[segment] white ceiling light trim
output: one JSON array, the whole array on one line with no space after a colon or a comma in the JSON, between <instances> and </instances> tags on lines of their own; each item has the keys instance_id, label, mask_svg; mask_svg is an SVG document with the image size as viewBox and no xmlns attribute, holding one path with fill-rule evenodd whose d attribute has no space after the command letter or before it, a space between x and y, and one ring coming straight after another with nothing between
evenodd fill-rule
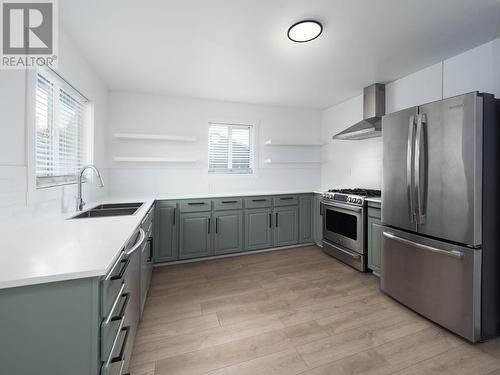
<instances>
[{"instance_id":1,"label":"white ceiling light trim","mask_svg":"<svg viewBox=\"0 0 500 375\"><path fill-rule=\"evenodd\" d=\"M322 32L323 28L321 24L317 21L311 20L303 20L291 26L288 31L288 38L295 42L302 43L311 41L319 37Z\"/></svg>"}]
</instances>

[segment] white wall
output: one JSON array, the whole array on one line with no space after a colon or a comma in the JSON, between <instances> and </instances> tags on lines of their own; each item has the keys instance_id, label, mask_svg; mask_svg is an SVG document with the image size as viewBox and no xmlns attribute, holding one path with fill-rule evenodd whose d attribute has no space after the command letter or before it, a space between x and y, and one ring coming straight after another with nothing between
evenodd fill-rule
<instances>
[{"instance_id":1,"label":"white wall","mask_svg":"<svg viewBox=\"0 0 500 375\"><path fill-rule=\"evenodd\" d=\"M386 85L386 113L477 90L494 94L500 99L500 38L434 65L390 83ZM324 111L322 115L322 140L328 144L322 148L323 158L326 162L322 165L321 178L322 190L334 187L350 187L381 188L382 170L382 145L381 138L359 141L343 141L330 139L333 135L358 121L362 118L362 95L333 106Z\"/></svg>"},{"instance_id":2,"label":"white wall","mask_svg":"<svg viewBox=\"0 0 500 375\"><path fill-rule=\"evenodd\" d=\"M111 92L109 96L109 121L110 167L111 195L147 194L162 195L169 194L255 192L285 190L303 190L318 189L320 182L320 165L304 165L272 166L263 163L266 158L284 160L320 160L320 148L276 148L264 146L266 139L320 142L321 111L295 109L205 100L176 98L164 96ZM207 174L208 140L208 125L209 121L251 124L255 126L256 164L255 173L250 175ZM114 139L113 133L124 132L194 136L198 140L194 143L165 142L157 141L125 141ZM117 163L112 160L116 156L167 157L194 158L200 161L192 164L145 164Z\"/></svg>"},{"instance_id":3,"label":"white wall","mask_svg":"<svg viewBox=\"0 0 500 375\"><path fill-rule=\"evenodd\" d=\"M106 185L111 193L117 195L142 194L154 195L173 194L326 189L332 187L356 186L380 188L382 168L381 139L358 141L332 141L331 135L362 119L362 97L358 96L321 112L317 111L233 103L114 92L109 97L105 86L95 74L69 38L61 31L59 73L93 101L95 108L95 162L103 171ZM73 209L75 186L27 192L33 177L27 174L26 121L26 72L1 70L0 73L0 125L2 129L0 140L0 218L7 217L23 208L44 211L68 211ZM388 84L387 89L387 112L475 90L490 92L500 96L500 38L459 55ZM207 170L207 125L209 121L242 122L256 124L256 153L257 167L254 175L208 175ZM199 140L191 145L165 142L118 141L112 137L114 132L133 132L166 134L195 135ZM113 156L175 156L180 157L195 157L201 161L193 165L136 165L114 163ZM300 148L279 149L263 146L268 138L317 142L321 139L328 144L320 149ZM287 166L270 166L263 163L265 158L278 159L325 160L322 166L293 165ZM106 194L106 189L100 190L89 184L84 191L90 202Z\"/></svg>"},{"instance_id":4,"label":"white wall","mask_svg":"<svg viewBox=\"0 0 500 375\"><path fill-rule=\"evenodd\" d=\"M362 141L347 141L331 140L332 136L347 127L361 120L363 116L363 96L361 95L329 108L322 113L322 138L328 144L322 149L324 163L322 167L322 191L331 188L348 187L378 188L381 182L380 165L382 150L380 138L376 138Z\"/></svg>"},{"instance_id":5,"label":"white wall","mask_svg":"<svg viewBox=\"0 0 500 375\"><path fill-rule=\"evenodd\" d=\"M5 218L18 213L27 211L56 212L66 212L74 209L76 190L75 185L38 190L34 189L34 176L28 174L27 170L29 165L27 149L27 142L29 135L26 130L33 128L28 126L26 118L27 98L27 81L35 76L31 72L12 70L0 70L0 124L1 128L0 147L0 218ZM73 43L60 28L58 73L90 99L94 105L95 141L94 147L95 163L104 166L107 159L106 147L104 142L106 138L107 106L107 89L75 47ZM84 190L89 202L106 194L106 190L99 190L87 183Z\"/></svg>"}]
</instances>

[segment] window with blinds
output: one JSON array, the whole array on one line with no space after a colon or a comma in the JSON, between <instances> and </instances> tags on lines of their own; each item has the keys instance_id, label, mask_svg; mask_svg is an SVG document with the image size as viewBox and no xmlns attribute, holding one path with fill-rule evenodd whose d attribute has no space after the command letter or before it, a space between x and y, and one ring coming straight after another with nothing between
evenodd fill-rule
<instances>
[{"instance_id":1,"label":"window with blinds","mask_svg":"<svg viewBox=\"0 0 500 375\"><path fill-rule=\"evenodd\" d=\"M88 129L85 129L85 109L89 101L54 73L47 71L37 73L36 80L35 124L36 130L36 184L38 188L74 183L77 179L77 173L84 163L88 162L90 158Z\"/></svg>"},{"instance_id":2,"label":"window with blinds","mask_svg":"<svg viewBox=\"0 0 500 375\"><path fill-rule=\"evenodd\" d=\"M230 173L252 173L253 164L252 133L252 126L246 125L239 125L215 123L209 123L209 172Z\"/></svg>"}]
</instances>

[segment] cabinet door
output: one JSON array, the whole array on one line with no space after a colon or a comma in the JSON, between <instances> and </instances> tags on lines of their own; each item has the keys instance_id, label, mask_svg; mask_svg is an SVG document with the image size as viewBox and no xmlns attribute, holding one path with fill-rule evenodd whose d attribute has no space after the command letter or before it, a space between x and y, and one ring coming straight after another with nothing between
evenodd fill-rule
<instances>
[{"instance_id":1,"label":"cabinet door","mask_svg":"<svg viewBox=\"0 0 500 375\"><path fill-rule=\"evenodd\" d=\"M323 230L323 220L321 202L321 196L316 196L314 199L314 206L313 213L314 217L313 221L314 225L314 242L318 245L322 246Z\"/></svg>"},{"instance_id":2,"label":"cabinet door","mask_svg":"<svg viewBox=\"0 0 500 375\"><path fill-rule=\"evenodd\" d=\"M278 207L274 209L274 246L285 246L294 245L298 243L298 206L287 206L285 207Z\"/></svg>"},{"instance_id":3,"label":"cabinet door","mask_svg":"<svg viewBox=\"0 0 500 375\"><path fill-rule=\"evenodd\" d=\"M272 246L272 210L268 207L263 209L250 209L245 211L245 250L255 250L269 248Z\"/></svg>"},{"instance_id":4,"label":"cabinet door","mask_svg":"<svg viewBox=\"0 0 500 375\"><path fill-rule=\"evenodd\" d=\"M211 255L211 236L212 228L211 212L200 212L198 213L184 213L180 214L179 257L181 259L186 259L207 256Z\"/></svg>"},{"instance_id":5,"label":"cabinet door","mask_svg":"<svg viewBox=\"0 0 500 375\"><path fill-rule=\"evenodd\" d=\"M156 263L178 260L178 233L177 224L178 220L177 213L177 202L159 202L155 210L155 218L154 222L155 224L154 247L153 251L154 253L154 262Z\"/></svg>"},{"instance_id":6,"label":"cabinet door","mask_svg":"<svg viewBox=\"0 0 500 375\"><path fill-rule=\"evenodd\" d=\"M313 226L313 196L300 196L299 199L299 243L309 243L313 242L314 237Z\"/></svg>"},{"instance_id":7,"label":"cabinet door","mask_svg":"<svg viewBox=\"0 0 500 375\"><path fill-rule=\"evenodd\" d=\"M372 217L368 217L368 267L372 270L374 274L380 275L380 264L381 248L382 236L383 228L381 222L377 219Z\"/></svg>"},{"instance_id":8,"label":"cabinet door","mask_svg":"<svg viewBox=\"0 0 500 375\"><path fill-rule=\"evenodd\" d=\"M149 237L146 242L143 246L141 250L141 311L141 319L147 295L150 285L152 273L152 265L151 252L153 244L153 237Z\"/></svg>"},{"instance_id":9,"label":"cabinet door","mask_svg":"<svg viewBox=\"0 0 500 375\"><path fill-rule=\"evenodd\" d=\"M215 255L225 254L243 251L243 211L221 211L214 213L215 228L214 239L214 251Z\"/></svg>"}]
</instances>

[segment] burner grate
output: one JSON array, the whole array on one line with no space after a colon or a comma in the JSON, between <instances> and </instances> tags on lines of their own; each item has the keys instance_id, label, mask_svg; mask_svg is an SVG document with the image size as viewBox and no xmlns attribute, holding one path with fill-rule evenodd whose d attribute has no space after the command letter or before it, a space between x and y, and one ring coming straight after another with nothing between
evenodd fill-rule
<instances>
[{"instance_id":1,"label":"burner grate","mask_svg":"<svg viewBox=\"0 0 500 375\"><path fill-rule=\"evenodd\" d=\"M328 192L345 194L352 195L356 195L366 197L377 197L381 195L381 191L380 190L368 189L355 188L353 189L332 189L328 190Z\"/></svg>"}]
</instances>

